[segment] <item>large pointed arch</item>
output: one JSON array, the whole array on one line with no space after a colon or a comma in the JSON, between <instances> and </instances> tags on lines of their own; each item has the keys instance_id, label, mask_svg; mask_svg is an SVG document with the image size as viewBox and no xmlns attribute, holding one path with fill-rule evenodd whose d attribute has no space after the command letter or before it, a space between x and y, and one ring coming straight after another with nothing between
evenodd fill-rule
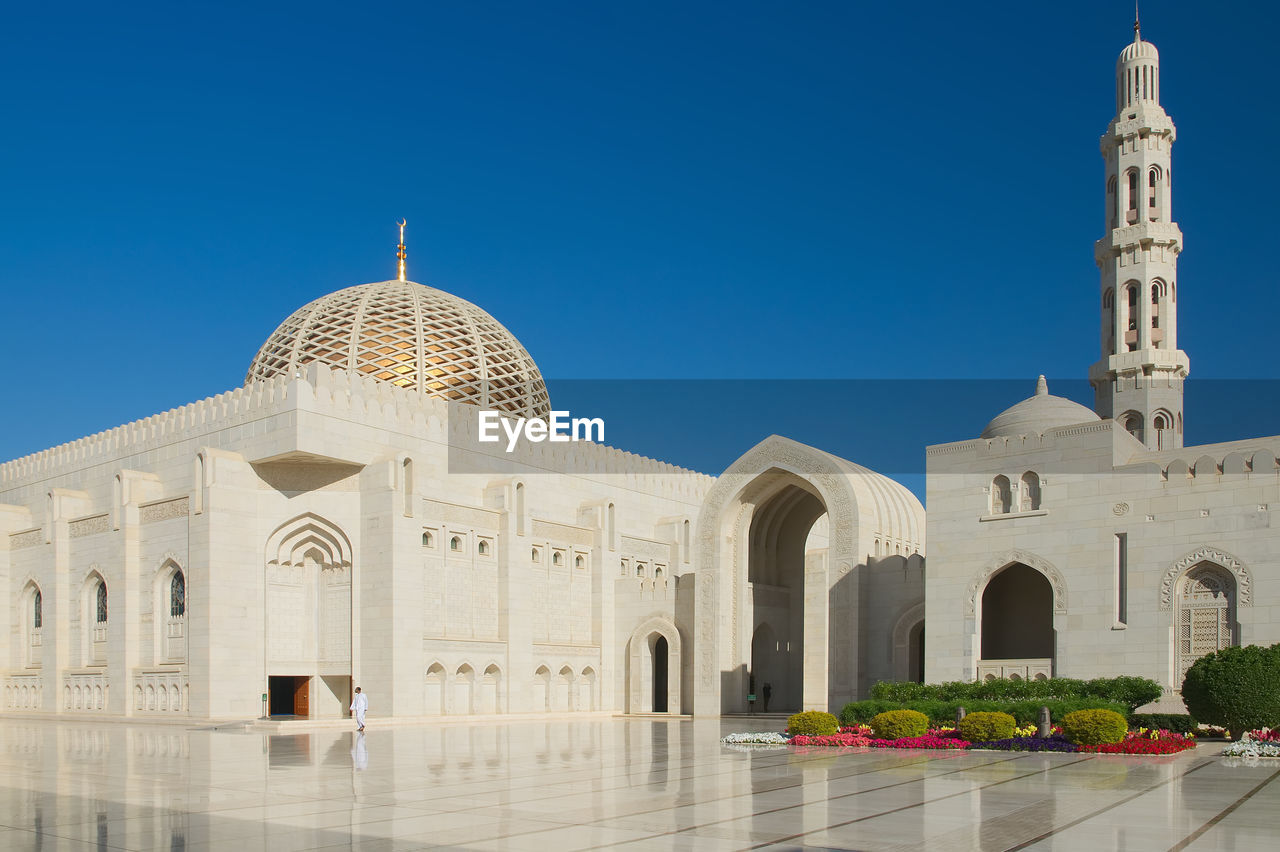
<instances>
[{"instance_id":1,"label":"large pointed arch","mask_svg":"<svg viewBox=\"0 0 1280 852\"><path fill-rule=\"evenodd\" d=\"M829 540L826 580L831 587L866 559L876 537L906 545L908 552L924 549L924 512L917 499L900 484L856 464L775 434L765 439L730 465L705 497L698 516L696 550L695 623L693 671L694 713L715 714L737 708L738 697L747 695L745 679L750 649L750 620L744 617L747 562L745 551L753 510L791 486L808 492L820 501L828 518ZM830 614L825 595L805 621L805 709L827 709L832 704L852 699L858 690L860 674L856 629L842 622L839 629L852 631L830 643ZM844 587L849 612L857 613L859 604L855 582ZM838 664L829 667L829 647L837 648ZM722 704L728 694L733 694L733 707Z\"/></svg>"},{"instance_id":2,"label":"large pointed arch","mask_svg":"<svg viewBox=\"0 0 1280 852\"><path fill-rule=\"evenodd\" d=\"M1013 564L1020 563L1034 569L1044 575L1049 582L1053 592L1053 610L1055 614L1065 614L1067 609L1067 592L1064 578L1055 566L1047 560L1031 552L1020 550L1010 550L994 556L983 569L972 577L966 590L965 599L966 614L972 616L976 614L981 593L993 576Z\"/></svg>"},{"instance_id":3,"label":"large pointed arch","mask_svg":"<svg viewBox=\"0 0 1280 852\"><path fill-rule=\"evenodd\" d=\"M681 712L682 703L681 680L682 642L678 627L666 618L655 616L644 621L633 631L627 645L627 713L654 712L650 698L656 662L652 657L657 637L662 639L666 649L666 657L663 662L666 673L665 693L668 704L666 712L677 714Z\"/></svg>"}]
</instances>

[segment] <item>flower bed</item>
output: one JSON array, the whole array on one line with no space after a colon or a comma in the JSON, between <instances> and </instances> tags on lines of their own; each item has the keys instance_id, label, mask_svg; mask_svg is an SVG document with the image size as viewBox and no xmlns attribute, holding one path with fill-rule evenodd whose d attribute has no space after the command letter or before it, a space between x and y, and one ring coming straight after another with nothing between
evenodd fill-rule
<instances>
[{"instance_id":1,"label":"flower bed","mask_svg":"<svg viewBox=\"0 0 1280 852\"><path fill-rule=\"evenodd\" d=\"M973 749L1011 751L1151 755L1172 754L1195 747L1194 737L1169 731L1142 728L1127 733L1121 742L1103 745L1079 746L1068 740L1057 726L1049 737L1042 738L1026 727L1017 729L1014 737L995 741L974 743L962 739L953 728L931 728L925 736L891 739L876 738L868 726L844 726L834 735L788 735L772 733L730 734L721 740L726 745L755 744L777 746L908 749L953 750ZM1237 755L1280 757L1280 732L1255 732L1259 738L1248 740L1248 748L1229 753Z\"/></svg>"},{"instance_id":2,"label":"flower bed","mask_svg":"<svg viewBox=\"0 0 1280 852\"><path fill-rule=\"evenodd\" d=\"M1268 758L1280 758L1280 729L1264 728L1247 732L1236 742L1231 743L1223 749L1222 754L1229 757Z\"/></svg>"}]
</instances>

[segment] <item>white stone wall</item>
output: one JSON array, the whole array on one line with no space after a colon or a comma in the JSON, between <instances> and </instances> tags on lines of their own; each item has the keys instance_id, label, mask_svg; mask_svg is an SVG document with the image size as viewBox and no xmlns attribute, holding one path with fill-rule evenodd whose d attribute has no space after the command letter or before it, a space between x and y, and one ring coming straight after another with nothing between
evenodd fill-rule
<instances>
[{"instance_id":1,"label":"white stone wall","mask_svg":"<svg viewBox=\"0 0 1280 852\"><path fill-rule=\"evenodd\" d=\"M1280 532L1275 523L1280 499L1280 473L1275 464L1280 438L1274 437L1159 452L1147 451L1110 421L1051 430L1042 437L964 441L928 449L929 559L926 635L929 681L973 680L980 653L981 594L992 572L1018 560L1051 576L1058 596L1053 621L1056 633L1055 675L1075 677L1138 675L1154 678L1172 689L1178 686L1174 657L1174 609L1168 595L1188 568L1202 560L1238 563L1237 609L1238 642L1265 644L1280 641L1280 562ZM987 494L994 476L1004 474L1014 481L1027 469L1041 474L1041 511L992 516ZM1117 533L1126 536L1127 566L1123 613L1118 610Z\"/></svg>"}]
</instances>

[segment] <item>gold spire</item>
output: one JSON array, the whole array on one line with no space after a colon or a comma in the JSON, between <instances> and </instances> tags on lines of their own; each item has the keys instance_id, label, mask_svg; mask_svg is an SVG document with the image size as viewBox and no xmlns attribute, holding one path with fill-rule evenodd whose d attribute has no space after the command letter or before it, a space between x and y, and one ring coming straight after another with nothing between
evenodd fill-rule
<instances>
[{"instance_id":1,"label":"gold spire","mask_svg":"<svg viewBox=\"0 0 1280 852\"><path fill-rule=\"evenodd\" d=\"M400 234L397 254L398 262L398 280L403 282L407 280L406 275L406 259L407 255L404 240L404 232L406 224L406 220L402 219L398 223Z\"/></svg>"}]
</instances>

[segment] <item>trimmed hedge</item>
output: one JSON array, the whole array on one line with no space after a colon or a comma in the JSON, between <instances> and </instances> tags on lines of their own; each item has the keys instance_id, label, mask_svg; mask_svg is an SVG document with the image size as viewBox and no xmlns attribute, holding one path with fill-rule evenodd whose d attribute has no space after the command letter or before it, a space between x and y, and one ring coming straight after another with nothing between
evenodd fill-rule
<instances>
[{"instance_id":1,"label":"trimmed hedge","mask_svg":"<svg viewBox=\"0 0 1280 852\"><path fill-rule=\"evenodd\" d=\"M1156 730L1166 730L1184 735L1197 732L1198 722L1194 717L1186 714L1131 714L1128 719L1130 729L1145 728Z\"/></svg>"},{"instance_id":2,"label":"trimmed hedge","mask_svg":"<svg viewBox=\"0 0 1280 852\"><path fill-rule=\"evenodd\" d=\"M898 709L880 713L871 718L870 724L877 738L889 740L920 737L924 736L928 731L929 719L922 713L909 709Z\"/></svg>"},{"instance_id":3,"label":"trimmed hedge","mask_svg":"<svg viewBox=\"0 0 1280 852\"><path fill-rule=\"evenodd\" d=\"M1123 676L1112 678L1099 678L1086 681L1068 678L1053 678L1042 680L1009 680L999 679L982 682L948 682L937 684L924 684L913 682L879 682L871 690L871 699L891 701L901 705L927 700L962 701L986 700L1003 702L1037 700L1043 704L1048 700L1067 700L1085 698L1119 702L1128 705L1128 712L1162 697L1163 689L1159 683L1147 678Z\"/></svg>"},{"instance_id":4,"label":"trimmed hedge","mask_svg":"<svg viewBox=\"0 0 1280 852\"><path fill-rule=\"evenodd\" d=\"M808 711L789 716L787 724L787 730L791 735L827 736L837 734L839 727L839 723L836 717L832 714L820 711Z\"/></svg>"},{"instance_id":5,"label":"trimmed hedge","mask_svg":"<svg viewBox=\"0 0 1280 852\"><path fill-rule=\"evenodd\" d=\"M1184 703L1191 715L1202 722L1224 727L1235 737L1248 730L1280 726L1280 643L1269 647L1257 646L1230 647L1197 659L1186 673L1181 690Z\"/></svg>"},{"instance_id":6,"label":"trimmed hedge","mask_svg":"<svg viewBox=\"0 0 1280 852\"><path fill-rule=\"evenodd\" d=\"M1061 722L1064 736L1078 745L1100 745L1120 742L1125 737L1128 727L1124 716L1111 710L1093 709L1076 711L1066 715Z\"/></svg>"},{"instance_id":7,"label":"trimmed hedge","mask_svg":"<svg viewBox=\"0 0 1280 852\"><path fill-rule=\"evenodd\" d=\"M933 700L902 702L875 699L848 703L840 712L840 722L846 725L865 724L878 714L892 710L909 709L924 713L932 724L950 726L954 724L956 709L962 706L969 712L995 711L1007 713L1013 717L1019 726L1037 723L1041 706L1048 706L1053 721L1058 721L1068 713L1083 709L1109 709L1124 715L1128 710L1128 706L1117 702L1085 698L1067 700L986 701L982 700Z\"/></svg>"},{"instance_id":8,"label":"trimmed hedge","mask_svg":"<svg viewBox=\"0 0 1280 852\"><path fill-rule=\"evenodd\" d=\"M980 711L966 715L956 728L962 739L972 742L985 742L1008 739L1014 736L1016 724L1014 717L1004 712Z\"/></svg>"}]
</instances>

